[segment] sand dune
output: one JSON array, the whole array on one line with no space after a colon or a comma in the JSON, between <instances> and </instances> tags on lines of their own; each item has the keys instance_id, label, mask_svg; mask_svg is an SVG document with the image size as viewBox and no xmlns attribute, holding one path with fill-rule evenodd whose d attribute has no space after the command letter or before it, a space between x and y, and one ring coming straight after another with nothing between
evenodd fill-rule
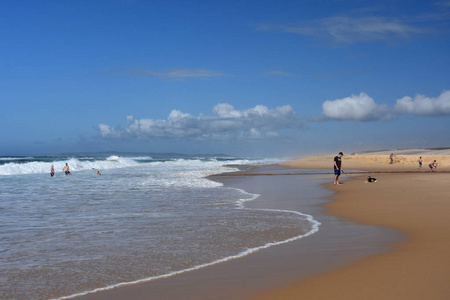
<instances>
[{"instance_id":1,"label":"sand dune","mask_svg":"<svg viewBox=\"0 0 450 300\"><path fill-rule=\"evenodd\" d=\"M390 165L390 160L389 155L343 155L343 170L360 170L362 169L370 171L388 172L390 171L429 171L428 164L436 160L438 164L437 171L450 171L450 155L431 155L427 154L409 155L403 155L399 154L394 156L394 163ZM332 169L335 155L330 155L328 156L311 156L283 163L281 165L302 169ZM419 164L418 161L420 156L422 156L423 166L421 170L418 169Z\"/></svg>"},{"instance_id":2,"label":"sand dune","mask_svg":"<svg viewBox=\"0 0 450 300\"><path fill-rule=\"evenodd\" d=\"M434 155L450 155L450 148L444 148L426 149L422 149L416 148L418 149L404 149L400 150L396 149L387 150L367 151L365 151L353 153L353 155L389 155L393 153L397 155L419 155L417 156L429 155L433 156Z\"/></svg>"}]
</instances>

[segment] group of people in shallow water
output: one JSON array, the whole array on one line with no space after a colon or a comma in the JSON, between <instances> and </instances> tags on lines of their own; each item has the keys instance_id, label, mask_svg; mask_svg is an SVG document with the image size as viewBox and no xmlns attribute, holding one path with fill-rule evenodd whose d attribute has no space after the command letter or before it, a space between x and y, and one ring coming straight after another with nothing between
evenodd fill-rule
<instances>
[{"instance_id":1,"label":"group of people in shallow water","mask_svg":"<svg viewBox=\"0 0 450 300\"><path fill-rule=\"evenodd\" d=\"M71 175L70 168L68 164L69 163L66 163L63 169L63 173L64 172L66 176ZM52 178L55 175L54 166L55 165L51 165L50 174ZM101 175L101 174L98 170L96 174L97 176Z\"/></svg>"}]
</instances>

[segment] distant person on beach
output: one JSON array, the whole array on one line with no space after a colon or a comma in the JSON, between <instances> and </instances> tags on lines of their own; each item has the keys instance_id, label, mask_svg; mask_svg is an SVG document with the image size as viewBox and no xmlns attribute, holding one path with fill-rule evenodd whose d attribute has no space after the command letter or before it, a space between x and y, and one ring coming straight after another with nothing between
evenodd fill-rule
<instances>
[{"instance_id":1,"label":"distant person on beach","mask_svg":"<svg viewBox=\"0 0 450 300\"><path fill-rule=\"evenodd\" d=\"M337 155L334 159L334 173L335 175L334 180L334 184L336 185L340 185L340 183L338 181L339 177L341 173L342 167L342 162L341 157L342 159L343 153L341 152L339 152L338 157Z\"/></svg>"},{"instance_id":2,"label":"distant person on beach","mask_svg":"<svg viewBox=\"0 0 450 300\"><path fill-rule=\"evenodd\" d=\"M436 160L435 160L429 164L430 172L433 172L433 169L435 173L438 166L438 164Z\"/></svg>"},{"instance_id":3,"label":"distant person on beach","mask_svg":"<svg viewBox=\"0 0 450 300\"><path fill-rule=\"evenodd\" d=\"M68 163L66 163L63 169L63 170L65 173L65 175L71 175L70 170Z\"/></svg>"},{"instance_id":4,"label":"distant person on beach","mask_svg":"<svg viewBox=\"0 0 450 300\"><path fill-rule=\"evenodd\" d=\"M394 162L394 158L395 156L392 152L390 155L390 164L393 164Z\"/></svg>"},{"instance_id":5,"label":"distant person on beach","mask_svg":"<svg viewBox=\"0 0 450 300\"><path fill-rule=\"evenodd\" d=\"M419 169L421 169L423 162L422 157L420 157L418 161L419 163Z\"/></svg>"},{"instance_id":6,"label":"distant person on beach","mask_svg":"<svg viewBox=\"0 0 450 300\"><path fill-rule=\"evenodd\" d=\"M51 165L51 168L50 173L51 177L53 177L55 172L54 171L54 165Z\"/></svg>"}]
</instances>

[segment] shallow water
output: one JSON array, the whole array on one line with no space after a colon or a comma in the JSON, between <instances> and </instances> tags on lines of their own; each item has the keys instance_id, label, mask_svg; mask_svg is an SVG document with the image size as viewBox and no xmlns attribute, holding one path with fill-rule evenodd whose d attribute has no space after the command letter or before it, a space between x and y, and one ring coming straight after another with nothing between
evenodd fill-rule
<instances>
[{"instance_id":1,"label":"shallow water","mask_svg":"<svg viewBox=\"0 0 450 300\"><path fill-rule=\"evenodd\" d=\"M156 160L150 157L50 157L38 158L28 157L23 160L12 158L4 159L0 166L0 209L0 258L2 269L0 276L0 299L46 299L67 296L123 283L158 277L247 254L257 249L300 237L317 230L317 223L308 216L293 211L246 209L243 204L258 197L240 189L227 187L204 178L209 175L238 170L226 165L265 163L270 161L261 160L178 157L168 157ZM70 162L72 176L64 176L61 170L65 162ZM48 173L51 164L55 165L56 175L52 178ZM97 170L101 170L102 176L94 176Z\"/></svg>"}]
</instances>

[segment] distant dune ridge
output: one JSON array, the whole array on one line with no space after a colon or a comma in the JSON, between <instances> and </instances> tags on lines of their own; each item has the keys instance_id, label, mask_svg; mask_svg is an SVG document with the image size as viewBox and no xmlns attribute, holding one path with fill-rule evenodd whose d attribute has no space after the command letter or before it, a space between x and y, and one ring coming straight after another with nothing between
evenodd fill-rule
<instances>
[{"instance_id":1,"label":"distant dune ridge","mask_svg":"<svg viewBox=\"0 0 450 300\"><path fill-rule=\"evenodd\" d=\"M392 150L370 151L357 152L349 154L344 153L343 160L343 170L359 170L363 165L365 170L374 171L390 171L395 166L396 171L413 171L419 169L419 157L422 157L423 163L421 170L425 171L429 171L428 164L436 160L438 164L437 171L450 171L450 148L438 148L434 149L414 149ZM282 163L282 165L295 168L329 169L333 168L333 159L339 151L335 154L329 155L311 156ZM390 165L390 154L394 153L394 163Z\"/></svg>"},{"instance_id":2,"label":"distant dune ridge","mask_svg":"<svg viewBox=\"0 0 450 300\"><path fill-rule=\"evenodd\" d=\"M387 150L365 151L357 152L350 154L353 155L390 155L392 152L396 155L420 155L418 156L425 155L450 155L450 148L436 148L424 149L420 149L416 148L418 149L395 149Z\"/></svg>"}]
</instances>

